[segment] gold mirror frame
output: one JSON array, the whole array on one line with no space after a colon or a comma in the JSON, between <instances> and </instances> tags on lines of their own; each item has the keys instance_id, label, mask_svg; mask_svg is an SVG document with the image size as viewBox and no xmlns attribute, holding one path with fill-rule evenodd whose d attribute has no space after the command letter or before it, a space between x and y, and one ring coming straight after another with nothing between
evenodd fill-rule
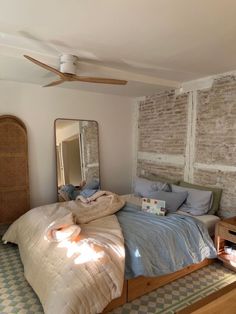
<instances>
[{"instance_id":1,"label":"gold mirror frame","mask_svg":"<svg viewBox=\"0 0 236 314\"><path fill-rule=\"evenodd\" d=\"M95 180L100 184L100 175L99 152L99 142L98 123L94 120L71 119L59 118L54 121L55 155L56 153L56 175L58 195L59 201L66 201L75 198L69 197L65 197L63 193L60 193L62 187L73 186L77 192L79 190L86 184L86 185Z\"/></svg>"}]
</instances>

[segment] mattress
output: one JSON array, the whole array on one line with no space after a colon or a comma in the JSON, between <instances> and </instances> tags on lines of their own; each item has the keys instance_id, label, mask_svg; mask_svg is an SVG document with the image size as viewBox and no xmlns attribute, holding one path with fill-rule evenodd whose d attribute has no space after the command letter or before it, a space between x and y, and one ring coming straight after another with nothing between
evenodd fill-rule
<instances>
[{"instance_id":1,"label":"mattress","mask_svg":"<svg viewBox=\"0 0 236 314\"><path fill-rule=\"evenodd\" d=\"M189 214L179 210L177 213L185 215L191 216L201 221L205 225L208 230L210 236L213 236L215 231L215 227L216 223L221 219L218 216L214 215L209 215L193 216ZM142 200L142 198L134 196L133 194L126 194L128 195L123 195L122 198L127 202L133 203L133 204L141 206Z\"/></svg>"}]
</instances>

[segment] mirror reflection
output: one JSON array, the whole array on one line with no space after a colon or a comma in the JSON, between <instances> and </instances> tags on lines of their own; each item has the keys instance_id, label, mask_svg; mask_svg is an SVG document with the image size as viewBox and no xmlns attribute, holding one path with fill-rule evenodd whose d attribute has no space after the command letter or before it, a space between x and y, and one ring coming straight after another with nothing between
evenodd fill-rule
<instances>
[{"instance_id":1,"label":"mirror reflection","mask_svg":"<svg viewBox=\"0 0 236 314\"><path fill-rule=\"evenodd\" d=\"M60 201L65 201L73 199L80 195L82 190L85 197L88 197L100 188L99 169L99 154L98 131L98 125L96 121L84 120L60 119L55 120L55 137L56 147L57 169L57 175L58 195Z\"/></svg>"}]
</instances>

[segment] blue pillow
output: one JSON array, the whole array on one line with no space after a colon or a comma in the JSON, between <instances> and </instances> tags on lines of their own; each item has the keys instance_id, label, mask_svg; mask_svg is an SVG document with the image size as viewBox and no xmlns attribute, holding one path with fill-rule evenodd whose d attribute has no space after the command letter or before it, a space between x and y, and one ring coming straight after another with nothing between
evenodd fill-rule
<instances>
[{"instance_id":1,"label":"blue pillow","mask_svg":"<svg viewBox=\"0 0 236 314\"><path fill-rule=\"evenodd\" d=\"M84 188L79 194L86 198L90 197L98 191L97 189L92 189Z\"/></svg>"},{"instance_id":2,"label":"blue pillow","mask_svg":"<svg viewBox=\"0 0 236 314\"><path fill-rule=\"evenodd\" d=\"M188 195L188 192L184 191L185 192L174 192L156 191L151 191L147 197L154 199L162 200L166 202L166 207L165 207L168 211L169 212L176 212L181 205L183 204L186 199Z\"/></svg>"},{"instance_id":3,"label":"blue pillow","mask_svg":"<svg viewBox=\"0 0 236 314\"><path fill-rule=\"evenodd\" d=\"M67 184L63 186L60 188L60 192L61 191L67 194L67 197L71 200L75 200L76 198L79 194L80 193L79 190L77 190L75 186L71 184Z\"/></svg>"},{"instance_id":4,"label":"blue pillow","mask_svg":"<svg viewBox=\"0 0 236 314\"><path fill-rule=\"evenodd\" d=\"M172 191L177 192L182 192L184 191L188 193L187 199L186 199L185 203L181 206L180 210L188 213L195 216L202 215L206 214L210 209L212 204L213 199L212 198L212 191L209 191L199 190L191 188L173 185L172 186Z\"/></svg>"}]
</instances>

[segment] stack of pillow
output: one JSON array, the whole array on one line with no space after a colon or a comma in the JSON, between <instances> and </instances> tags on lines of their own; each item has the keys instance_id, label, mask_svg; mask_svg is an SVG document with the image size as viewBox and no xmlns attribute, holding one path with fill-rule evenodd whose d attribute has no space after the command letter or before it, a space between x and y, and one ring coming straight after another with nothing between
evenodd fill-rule
<instances>
[{"instance_id":1,"label":"stack of pillow","mask_svg":"<svg viewBox=\"0 0 236 314\"><path fill-rule=\"evenodd\" d=\"M178 210L189 213L190 214L196 216L208 214L215 214L219 209L220 202L222 191L222 189L217 188L205 187L188 183L183 181L174 182L160 177L152 176L148 178L141 178L137 177L134 182L134 195L139 197L143 197L161 200L164 200L166 203L166 209L170 212L175 212Z\"/></svg>"}]
</instances>

